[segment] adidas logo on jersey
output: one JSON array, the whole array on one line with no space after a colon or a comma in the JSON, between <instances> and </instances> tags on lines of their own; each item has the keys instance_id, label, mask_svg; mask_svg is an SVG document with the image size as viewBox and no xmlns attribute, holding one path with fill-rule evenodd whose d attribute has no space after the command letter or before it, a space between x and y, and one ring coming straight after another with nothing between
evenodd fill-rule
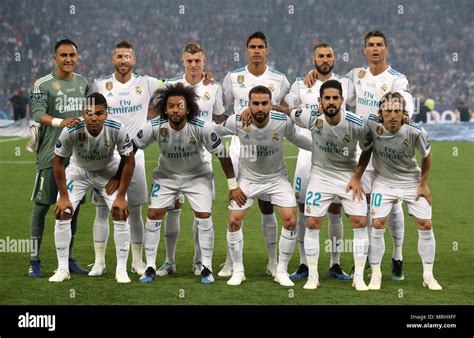
<instances>
[{"instance_id":1,"label":"adidas logo on jersey","mask_svg":"<svg viewBox=\"0 0 474 338\"><path fill-rule=\"evenodd\" d=\"M241 84L240 87L241 88L246 88L245 84Z\"/></svg>"},{"instance_id":2,"label":"adidas logo on jersey","mask_svg":"<svg viewBox=\"0 0 474 338\"><path fill-rule=\"evenodd\" d=\"M309 88L307 91L307 94L311 94L312 92L313 91Z\"/></svg>"},{"instance_id":3,"label":"adidas logo on jersey","mask_svg":"<svg viewBox=\"0 0 474 338\"><path fill-rule=\"evenodd\" d=\"M113 97L113 95L110 91L107 95L107 97Z\"/></svg>"},{"instance_id":4,"label":"adidas logo on jersey","mask_svg":"<svg viewBox=\"0 0 474 338\"><path fill-rule=\"evenodd\" d=\"M60 95L64 95L64 93L60 90L58 90L57 95L59 96Z\"/></svg>"},{"instance_id":5,"label":"adidas logo on jersey","mask_svg":"<svg viewBox=\"0 0 474 338\"><path fill-rule=\"evenodd\" d=\"M361 81L359 79L357 82L357 85L361 85Z\"/></svg>"}]
</instances>

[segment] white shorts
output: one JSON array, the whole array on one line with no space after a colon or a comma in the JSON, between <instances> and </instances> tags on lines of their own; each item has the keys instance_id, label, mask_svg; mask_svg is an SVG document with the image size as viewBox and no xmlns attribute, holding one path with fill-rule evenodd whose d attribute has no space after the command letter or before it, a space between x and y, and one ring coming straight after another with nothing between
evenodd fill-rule
<instances>
[{"instance_id":1,"label":"white shorts","mask_svg":"<svg viewBox=\"0 0 474 338\"><path fill-rule=\"evenodd\" d=\"M290 183L288 179L282 178L277 179L261 184L244 179L239 179L239 187L247 195L247 201L245 205L241 207L239 207L236 201L232 200L229 206L229 210L244 210L249 208L253 205L254 198L258 197L260 199L260 195L265 195L273 205L286 208L292 208L296 206L296 201L294 193Z\"/></svg>"},{"instance_id":2,"label":"white shorts","mask_svg":"<svg viewBox=\"0 0 474 338\"><path fill-rule=\"evenodd\" d=\"M118 168L118 163L114 166L112 166L108 169L93 172L84 170L73 165L69 165L66 169L66 185L68 190L69 198L75 211L75 209L89 189L92 187L105 203L105 207L106 205L110 210L118 192L118 189L111 195L107 195L105 187L108 182L115 174ZM59 193L58 198L59 200Z\"/></svg>"},{"instance_id":3,"label":"white shorts","mask_svg":"<svg viewBox=\"0 0 474 338\"><path fill-rule=\"evenodd\" d=\"M393 187L385 183L375 181L372 188L371 201L371 210L372 218L386 218L393 206L393 204L399 201L406 201L409 213L409 214L418 219L429 220L432 218L432 208L424 197L421 197L415 202L418 186L415 186L407 188Z\"/></svg>"},{"instance_id":4,"label":"white shorts","mask_svg":"<svg viewBox=\"0 0 474 338\"><path fill-rule=\"evenodd\" d=\"M153 171L152 182L149 197L149 208L157 209L168 208L173 205L180 194L184 195L188 200L193 210L197 212L211 212L212 202L212 186L213 176L211 172L200 176L182 176L175 178L164 177L157 171Z\"/></svg>"},{"instance_id":5,"label":"white shorts","mask_svg":"<svg viewBox=\"0 0 474 338\"><path fill-rule=\"evenodd\" d=\"M332 180L330 181L325 178L312 175L309 180L305 203L305 216L320 217L325 216L331 203L338 202L337 197L342 204L346 214L353 216L366 216L367 212L367 206L366 199L361 200L353 200L351 190L346 193L345 191L348 181Z\"/></svg>"},{"instance_id":6,"label":"white shorts","mask_svg":"<svg viewBox=\"0 0 474 338\"><path fill-rule=\"evenodd\" d=\"M233 165L235 176L238 180L239 178L239 161L241 154L241 144L240 139L236 136L235 135L231 137L231 142L229 147L229 151L230 155ZM271 198L267 195L263 194L256 197L258 198L258 199L265 202L271 202ZM244 153L245 155L245 150Z\"/></svg>"},{"instance_id":7,"label":"white shorts","mask_svg":"<svg viewBox=\"0 0 474 338\"><path fill-rule=\"evenodd\" d=\"M147 200L147 187L145 167L145 163L144 154L143 150L139 149L135 155L135 166L132 178L127 191L127 195L129 196L128 204L132 206L140 205L144 204ZM92 204L98 206L107 206L101 196L97 195L95 189L92 192ZM120 155L115 152L114 156L120 163Z\"/></svg>"}]
</instances>

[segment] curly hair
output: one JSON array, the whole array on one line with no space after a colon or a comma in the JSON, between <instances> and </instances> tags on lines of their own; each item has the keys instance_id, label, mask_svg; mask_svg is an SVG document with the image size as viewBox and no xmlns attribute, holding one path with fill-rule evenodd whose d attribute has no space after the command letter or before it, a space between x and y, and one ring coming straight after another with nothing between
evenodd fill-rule
<instances>
[{"instance_id":1,"label":"curly hair","mask_svg":"<svg viewBox=\"0 0 474 338\"><path fill-rule=\"evenodd\" d=\"M173 97L180 96L184 97L186 104L188 110L187 119L195 118L199 116L200 110L197 101L198 97L193 87L185 86L181 83L178 83L174 85L167 85L164 87L160 88L156 91L151 99L153 103L153 108L158 116L163 119L168 119L168 116L166 115L167 103L169 97Z\"/></svg>"}]
</instances>

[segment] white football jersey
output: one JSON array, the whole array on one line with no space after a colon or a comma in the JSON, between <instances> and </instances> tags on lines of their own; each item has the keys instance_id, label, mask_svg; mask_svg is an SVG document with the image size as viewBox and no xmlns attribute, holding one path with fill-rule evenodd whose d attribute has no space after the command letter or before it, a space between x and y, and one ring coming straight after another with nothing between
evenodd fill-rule
<instances>
[{"instance_id":1,"label":"white football jersey","mask_svg":"<svg viewBox=\"0 0 474 338\"><path fill-rule=\"evenodd\" d=\"M414 110L414 105L412 96L409 91L409 87L407 77L388 66L384 72L375 76L371 74L369 67L354 68L346 76L348 82L347 87L347 94L346 103L356 107L356 114L365 118L371 114L378 115L379 100L388 92L397 92L402 94L407 103L407 111L411 118Z\"/></svg>"},{"instance_id":2,"label":"white football jersey","mask_svg":"<svg viewBox=\"0 0 474 338\"><path fill-rule=\"evenodd\" d=\"M311 88L306 87L304 83L304 77L297 77L295 81L291 86L290 91L285 97L284 101L288 104L289 107L307 109L317 111L319 107L320 89L321 86L324 82L317 79ZM343 91L343 96L345 99L345 92L347 89L347 79L343 78L338 75L333 73L330 80L337 80L341 83ZM311 132L307 129L303 128L298 131L311 138ZM345 100L341 107L345 110Z\"/></svg>"},{"instance_id":3,"label":"white football jersey","mask_svg":"<svg viewBox=\"0 0 474 338\"><path fill-rule=\"evenodd\" d=\"M121 122L110 119L106 119L101 133L95 137L89 134L82 117L79 124L74 127L63 129L56 145L55 150L55 154L65 158L71 156L70 164L87 171L97 171L113 167L118 164L119 159L114 156L114 151L116 147L120 155L127 155L133 153L133 146L125 127Z\"/></svg>"},{"instance_id":4,"label":"white football jersey","mask_svg":"<svg viewBox=\"0 0 474 338\"><path fill-rule=\"evenodd\" d=\"M125 83L117 81L114 74L103 78L99 78L94 81L90 92L98 92L105 96L108 106L108 112L110 117L123 123L126 127L129 135L135 135L139 130L143 128L147 121L147 117L150 100L155 91L164 84L161 80L145 75L141 75L133 73L131 79Z\"/></svg>"},{"instance_id":5,"label":"white football jersey","mask_svg":"<svg viewBox=\"0 0 474 338\"><path fill-rule=\"evenodd\" d=\"M187 82L184 75L177 77L166 80L165 84L172 84L181 83L186 86L190 86L194 88L199 98L198 101L200 112L199 118L200 118L210 123L212 122L212 115L219 115L223 114L225 110L223 105L222 90L221 85L217 83L206 85L205 86L202 79L198 84L193 86Z\"/></svg>"},{"instance_id":6,"label":"white football jersey","mask_svg":"<svg viewBox=\"0 0 474 338\"><path fill-rule=\"evenodd\" d=\"M247 107L249 102L249 91L254 87L260 85L268 87L272 93L272 102L275 104L280 104L290 89L290 85L285 75L267 66L265 72L261 75L257 77L248 71L248 65L230 72L226 76L223 81L224 101L224 105L227 107L233 105L235 115L239 113Z\"/></svg>"},{"instance_id":7,"label":"white football jersey","mask_svg":"<svg viewBox=\"0 0 474 338\"><path fill-rule=\"evenodd\" d=\"M250 130L245 130L243 127L240 114L235 114L229 117L224 123L214 126L217 133L222 136L227 135L234 135L238 137L240 141L239 175L247 180L258 183L267 182L270 180L283 177L288 179L288 175L286 165L284 159L284 137L301 147L309 150L311 147L311 139L300 135L296 132L294 124L288 116L279 112L270 111L270 118L268 124L262 128L258 128L252 124Z\"/></svg>"},{"instance_id":8,"label":"white football jersey","mask_svg":"<svg viewBox=\"0 0 474 338\"><path fill-rule=\"evenodd\" d=\"M312 148L312 158L311 175L322 177L327 180L336 179L346 181L350 179L357 165L356 154L358 144L364 150L370 148L370 135L366 126L362 118L350 112L340 109L341 119L337 125L330 125L326 120L323 114L306 109L296 109L291 112L291 118L298 126L311 130L313 143Z\"/></svg>"},{"instance_id":9,"label":"white football jersey","mask_svg":"<svg viewBox=\"0 0 474 338\"><path fill-rule=\"evenodd\" d=\"M375 180L383 182L395 187L413 187L420 183L421 170L417 163L415 156L416 149L418 149L423 159L430 154L431 148L426 131L419 125L415 123L406 124L402 125L400 130L395 133L387 131L376 115L370 115L367 122L372 138L372 144L373 154L372 161L375 172Z\"/></svg>"},{"instance_id":10,"label":"white football jersey","mask_svg":"<svg viewBox=\"0 0 474 338\"><path fill-rule=\"evenodd\" d=\"M149 144L156 140L160 149L161 154L158 163L158 167L154 170L160 175L168 177L178 178L184 175L196 176L212 172L210 163L205 161L205 149L211 153L215 153L225 150L221 139L210 124L200 119L194 118L188 120L184 128L178 131L170 127L168 121L164 119L157 118L148 122L137 134L134 138L134 142L138 148L144 149Z\"/></svg>"}]
</instances>

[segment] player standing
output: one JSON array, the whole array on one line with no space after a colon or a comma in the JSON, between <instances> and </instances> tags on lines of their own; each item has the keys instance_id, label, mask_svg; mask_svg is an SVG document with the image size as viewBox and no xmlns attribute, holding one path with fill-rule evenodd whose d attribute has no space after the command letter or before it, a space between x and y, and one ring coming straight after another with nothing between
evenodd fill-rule
<instances>
[{"instance_id":1,"label":"player standing","mask_svg":"<svg viewBox=\"0 0 474 338\"><path fill-rule=\"evenodd\" d=\"M133 45L126 41L122 41L115 45L112 61L115 69L113 74L106 77L95 79L91 87L91 92L98 92L104 95L107 100L109 113L112 118L124 124L129 135L134 136L147 122L150 100L155 91L164 83L160 80L150 76L133 73L133 66L137 63ZM140 275L144 273L146 267L142 259L144 226L142 216L142 206L147 200L147 189L144 154L140 149L135 155L135 168L128 192L128 200L130 212L129 218L131 238L132 264L131 270ZM96 215L93 226L95 258L95 262L89 276L101 276L105 271L105 254L109 232L108 209L106 202L94 191L93 202L96 206ZM114 177L109 184L118 188L119 177ZM119 160L119 154L115 155Z\"/></svg>"},{"instance_id":2,"label":"player standing","mask_svg":"<svg viewBox=\"0 0 474 338\"><path fill-rule=\"evenodd\" d=\"M54 147L63 127L73 127L78 121L78 117L81 113L83 98L88 88L87 80L81 75L74 73L74 69L77 63L78 57L76 44L68 39L62 39L55 44L55 53L53 57L57 68L51 73L37 80L32 88L30 100L33 119L40 124L36 158L36 176L32 199L34 203L30 223L30 236L32 240L37 242L37 252L32 253L29 271L29 277L39 278L43 277L40 258L40 250L44 228L45 218L50 206L56 202L58 192L58 188L53 175L52 160L54 152ZM69 246L69 271L81 274L87 274L87 270L82 269L72 257L73 245L77 227L77 219L79 211L79 205L73 216L71 226L72 234Z\"/></svg>"},{"instance_id":3,"label":"player standing","mask_svg":"<svg viewBox=\"0 0 474 338\"><path fill-rule=\"evenodd\" d=\"M246 45L246 53L248 61L247 66L235 70L228 73L223 81L224 105L228 107L233 105L233 111L235 115L248 107L248 96L250 89L256 86L261 85L267 86L272 92L272 103L277 104L282 103L285 96L288 92L290 87L288 80L284 74L274 70L266 65L266 61L269 51L266 37L263 33L258 31L249 36ZM269 259L266 272L274 276L276 272L277 262L277 238L278 230L276 218L271 204L266 196L260 196L258 200L259 206L262 213L261 222ZM238 158L240 154L240 150L238 138L233 137L231 147L231 154L234 165L234 169L237 174L238 168ZM222 277L228 277L232 275L231 262L228 251L224 266L218 275Z\"/></svg>"},{"instance_id":4,"label":"player standing","mask_svg":"<svg viewBox=\"0 0 474 338\"><path fill-rule=\"evenodd\" d=\"M394 202L399 200L407 203L410 215L415 216L415 222L418 228L418 250L423 266L423 286L433 290L442 290L442 286L434 279L433 268L435 257L435 240L432 228L432 221L431 194L427 184L432 161L431 148L426 131L420 125L413 123L406 124L403 120L407 113L405 100L401 94L389 92L383 96L380 102L378 116L374 115L369 116L367 123L372 136L373 162L375 172L371 198L372 228L370 235L370 261L372 269L371 281L368 287L372 290L379 290L381 286L382 276L380 265L385 251L384 235L386 218ZM417 149L422 157L421 169L417 164L415 155Z\"/></svg>"}]
</instances>

